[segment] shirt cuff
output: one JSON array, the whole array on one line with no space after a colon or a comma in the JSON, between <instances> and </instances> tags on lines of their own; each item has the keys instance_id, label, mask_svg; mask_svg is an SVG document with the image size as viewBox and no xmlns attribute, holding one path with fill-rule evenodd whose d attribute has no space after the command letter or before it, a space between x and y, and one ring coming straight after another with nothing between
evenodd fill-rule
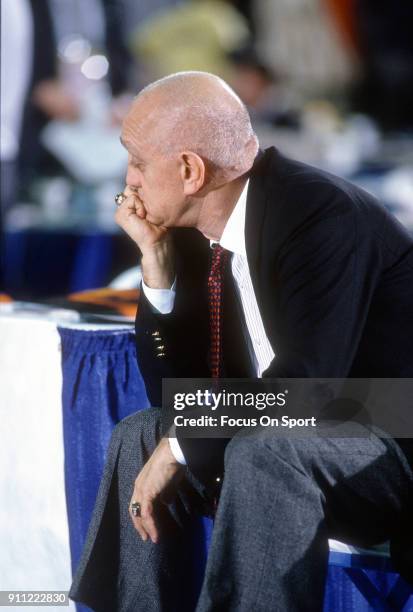
<instances>
[{"instance_id":1,"label":"shirt cuff","mask_svg":"<svg viewBox=\"0 0 413 612\"><path fill-rule=\"evenodd\" d=\"M176 277L170 289L156 289L148 287L142 279L142 288L145 295L152 307L154 311L163 314L168 314L172 312L174 305L176 290Z\"/></svg>"},{"instance_id":2,"label":"shirt cuff","mask_svg":"<svg viewBox=\"0 0 413 612\"><path fill-rule=\"evenodd\" d=\"M180 463L182 465L186 465L186 461L178 441L175 437L171 438L168 438L171 451L173 455L179 464Z\"/></svg>"}]
</instances>

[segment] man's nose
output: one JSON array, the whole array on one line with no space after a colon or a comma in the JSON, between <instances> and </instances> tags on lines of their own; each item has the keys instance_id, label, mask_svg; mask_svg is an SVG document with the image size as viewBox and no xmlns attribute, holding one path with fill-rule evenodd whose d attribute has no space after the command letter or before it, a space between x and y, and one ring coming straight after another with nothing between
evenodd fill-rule
<instances>
[{"instance_id":1,"label":"man's nose","mask_svg":"<svg viewBox=\"0 0 413 612\"><path fill-rule=\"evenodd\" d=\"M129 186L137 188L141 186L141 177L139 169L128 167L127 173L125 179L126 184Z\"/></svg>"}]
</instances>

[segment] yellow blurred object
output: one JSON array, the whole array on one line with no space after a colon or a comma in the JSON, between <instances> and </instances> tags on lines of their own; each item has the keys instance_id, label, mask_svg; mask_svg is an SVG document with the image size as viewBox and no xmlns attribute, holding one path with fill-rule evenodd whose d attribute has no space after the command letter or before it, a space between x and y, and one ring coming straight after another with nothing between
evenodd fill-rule
<instances>
[{"instance_id":1,"label":"yellow blurred object","mask_svg":"<svg viewBox=\"0 0 413 612\"><path fill-rule=\"evenodd\" d=\"M247 42L249 35L248 25L243 16L231 4L218 0L198 0L160 12L145 22L133 35L131 46L139 59L146 61L154 79L176 72L190 70L200 70L214 73L226 79L230 71L230 66L225 54L241 47Z\"/></svg>"}]
</instances>

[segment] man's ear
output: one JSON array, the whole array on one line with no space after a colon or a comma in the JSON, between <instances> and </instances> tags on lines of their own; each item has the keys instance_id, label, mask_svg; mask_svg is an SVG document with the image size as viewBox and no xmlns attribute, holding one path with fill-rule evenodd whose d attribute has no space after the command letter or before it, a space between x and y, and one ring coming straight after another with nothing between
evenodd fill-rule
<instances>
[{"instance_id":1,"label":"man's ear","mask_svg":"<svg viewBox=\"0 0 413 612\"><path fill-rule=\"evenodd\" d=\"M185 151L180 154L180 174L183 186L184 194L187 195L192 195L200 191L204 187L206 176L206 171L205 164L201 157L195 153L190 151Z\"/></svg>"}]
</instances>

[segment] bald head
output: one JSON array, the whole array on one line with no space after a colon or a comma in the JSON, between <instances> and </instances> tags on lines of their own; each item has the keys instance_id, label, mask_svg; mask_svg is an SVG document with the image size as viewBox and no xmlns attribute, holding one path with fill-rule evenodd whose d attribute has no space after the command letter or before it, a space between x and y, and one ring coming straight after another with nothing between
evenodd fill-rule
<instances>
[{"instance_id":1,"label":"bald head","mask_svg":"<svg viewBox=\"0 0 413 612\"><path fill-rule=\"evenodd\" d=\"M216 173L233 176L242 174L250 168L258 150L258 142L252 128L249 115L245 106L232 89L220 77L204 72L181 72L162 78L143 89L136 98L124 125L124 134L130 141L135 138L144 139L148 145L165 157L184 151L192 151L204 159Z\"/></svg>"}]
</instances>

